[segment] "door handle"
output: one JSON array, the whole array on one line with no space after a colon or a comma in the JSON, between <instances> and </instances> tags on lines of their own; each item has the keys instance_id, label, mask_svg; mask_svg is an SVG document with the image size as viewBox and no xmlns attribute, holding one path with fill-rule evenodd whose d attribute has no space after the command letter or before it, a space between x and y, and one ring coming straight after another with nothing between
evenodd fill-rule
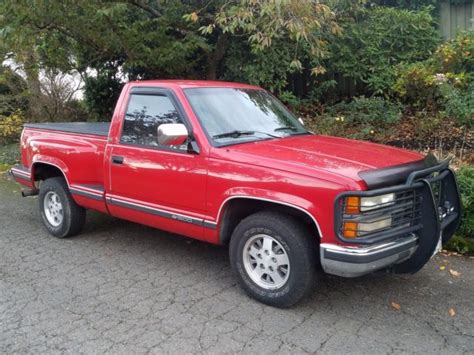
<instances>
[{"instance_id":1,"label":"door handle","mask_svg":"<svg viewBox=\"0 0 474 355\"><path fill-rule=\"evenodd\" d=\"M112 163L115 164L123 164L123 162L124 158L121 156L112 156Z\"/></svg>"}]
</instances>

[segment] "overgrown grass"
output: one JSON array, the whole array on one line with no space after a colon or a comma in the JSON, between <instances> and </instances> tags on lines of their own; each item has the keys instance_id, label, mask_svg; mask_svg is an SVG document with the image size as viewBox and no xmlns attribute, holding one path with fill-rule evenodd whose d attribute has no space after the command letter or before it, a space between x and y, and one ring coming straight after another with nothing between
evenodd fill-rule
<instances>
[{"instance_id":1,"label":"overgrown grass","mask_svg":"<svg viewBox=\"0 0 474 355\"><path fill-rule=\"evenodd\" d=\"M0 171L4 171L8 170L11 166L19 162L20 158L20 154L19 145L18 143L12 143L14 144L2 145L0 147Z\"/></svg>"}]
</instances>

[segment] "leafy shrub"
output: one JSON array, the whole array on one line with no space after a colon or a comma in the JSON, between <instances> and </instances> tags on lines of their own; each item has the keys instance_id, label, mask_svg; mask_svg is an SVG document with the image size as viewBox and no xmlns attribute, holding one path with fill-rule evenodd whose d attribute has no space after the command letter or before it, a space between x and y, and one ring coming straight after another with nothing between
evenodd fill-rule
<instances>
[{"instance_id":1,"label":"leafy shrub","mask_svg":"<svg viewBox=\"0 0 474 355\"><path fill-rule=\"evenodd\" d=\"M377 94L387 93L393 86L395 79L395 65L404 62L410 63L427 59L434 51L439 41L439 35L428 7L418 11L413 11L402 9L376 6L359 10L354 16L345 21L342 38L334 38L331 48L331 57L328 62L330 70L352 79L366 83L370 92Z\"/></svg>"},{"instance_id":2,"label":"leafy shrub","mask_svg":"<svg viewBox=\"0 0 474 355\"><path fill-rule=\"evenodd\" d=\"M24 122L24 118L21 112L17 110L9 116L3 117L0 116L0 142L2 145L16 141L19 137L21 133L23 126Z\"/></svg>"},{"instance_id":3,"label":"leafy shrub","mask_svg":"<svg viewBox=\"0 0 474 355\"><path fill-rule=\"evenodd\" d=\"M321 113L315 117L311 114L303 113L308 123L309 128L321 134L344 136L359 139L379 140L380 133L384 136L390 133L395 123L399 122L402 114L400 105L389 101L380 97L357 97L349 102L342 102L324 109L320 108ZM374 138L377 134L377 139Z\"/></svg>"},{"instance_id":4,"label":"leafy shrub","mask_svg":"<svg viewBox=\"0 0 474 355\"><path fill-rule=\"evenodd\" d=\"M416 107L432 106L436 100L436 96L435 73L432 67L425 62L417 62L417 63L398 65L397 72L397 78L392 88L392 89L403 101L411 104Z\"/></svg>"},{"instance_id":5,"label":"leafy shrub","mask_svg":"<svg viewBox=\"0 0 474 355\"><path fill-rule=\"evenodd\" d=\"M0 118L12 114L15 110L19 109L25 112L28 107L28 96L26 80L13 70L3 65L0 65Z\"/></svg>"},{"instance_id":6,"label":"leafy shrub","mask_svg":"<svg viewBox=\"0 0 474 355\"><path fill-rule=\"evenodd\" d=\"M402 101L418 108L432 107L441 109L451 103L462 104L464 100L468 100L472 90L467 82L466 76L463 72L458 74L450 72L447 73L437 72L435 67L428 61L398 66L397 71L398 77L392 89ZM465 107L460 110L449 110L450 114L462 121L466 121L468 114L468 107ZM469 103L464 104L464 106L468 105Z\"/></svg>"},{"instance_id":7,"label":"leafy shrub","mask_svg":"<svg viewBox=\"0 0 474 355\"><path fill-rule=\"evenodd\" d=\"M474 252L474 240L472 239L474 236L474 166L468 166L462 168L458 171L457 176L460 191L463 205L463 215L461 221L460 227L456 234L449 242L446 247L449 249L462 253Z\"/></svg>"},{"instance_id":8,"label":"leafy shrub","mask_svg":"<svg viewBox=\"0 0 474 355\"><path fill-rule=\"evenodd\" d=\"M13 165L19 162L20 158L20 148L17 142L12 144L6 145L0 145L0 172L7 170Z\"/></svg>"},{"instance_id":9,"label":"leafy shrub","mask_svg":"<svg viewBox=\"0 0 474 355\"><path fill-rule=\"evenodd\" d=\"M466 125L471 128L474 128L474 83L468 86L466 90L462 90L448 83L441 84L438 89L441 97L440 96L439 102L444 109L444 113L449 117L454 117L461 124Z\"/></svg>"},{"instance_id":10,"label":"leafy shrub","mask_svg":"<svg viewBox=\"0 0 474 355\"><path fill-rule=\"evenodd\" d=\"M344 118L349 123L361 125L373 125L384 126L398 122L401 116L401 110L399 105L386 100L380 97L368 97L355 97L352 101L339 103L329 108L328 113L332 114L336 117Z\"/></svg>"},{"instance_id":11,"label":"leafy shrub","mask_svg":"<svg viewBox=\"0 0 474 355\"><path fill-rule=\"evenodd\" d=\"M117 77L115 69L110 66L106 66L100 70L99 70L96 77L89 76L85 80L84 103L93 121L106 121L111 119L115 105L120 94L120 91L123 85Z\"/></svg>"},{"instance_id":12,"label":"leafy shrub","mask_svg":"<svg viewBox=\"0 0 474 355\"><path fill-rule=\"evenodd\" d=\"M470 81L474 80L474 31L469 31L467 32L461 32L452 40L444 43L439 46L434 55L435 65L438 70L444 73L465 73L469 76L468 80Z\"/></svg>"},{"instance_id":13,"label":"leafy shrub","mask_svg":"<svg viewBox=\"0 0 474 355\"><path fill-rule=\"evenodd\" d=\"M438 32L429 9L414 11L404 9L375 6L364 6L357 2L342 1L334 3L334 10L338 15L338 21L343 29L342 34L325 34L321 36L320 43L329 43L326 50L316 57L312 54L310 48L302 42L295 48L282 38L273 38L271 46L260 52L251 51L250 44L238 37L231 37L228 42L228 47L223 62L221 79L246 82L262 86L279 95L289 90L299 98L319 100L326 102L340 101L350 89L352 95L384 95L390 92L396 77L395 66L402 62L413 62L427 59L435 50L440 40ZM300 70L292 65L296 55L306 69ZM320 68L312 72L307 68Z\"/></svg>"},{"instance_id":14,"label":"leafy shrub","mask_svg":"<svg viewBox=\"0 0 474 355\"><path fill-rule=\"evenodd\" d=\"M444 114L457 120L459 124L466 125L470 127L474 126L474 32L461 33L453 40L440 45L432 57L425 61L398 65L397 70L397 78L392 88L394 93L404 102L416 108L431 108L444 112Z\"/></svg>"},{"instance_id":15,"label":"leafy shrub","mask_svg":"<svg viewBox=\"0 0 474 355\"><path fill-rule=\"evenodd\" d=\"M474 237L474 166L467 166L469 167L464 167L459 170L457 175L459 187L462 199L463 207L463 218L458 234L462 236L469 237Z\"/></svg>"},{"instance_id":16,"label":"leafy shrub","mask_svg":"<svg viewBox=\"0 0 474 355\"><path fill-rule=\"evenodd\" d=\"M258 52L256 53L251 51L247 43L234 39L229 42L228 55L224 61L225 71L222 78L225 80L246 82L252 84L262 86L280 96L288 86L288 77L289 65L293 58L291 49L283 40L274 40L272 47L268 48L262 53Z\"/></svg>"},{"instance_id":17,"label":"leafy shrub","mask_svg":"<svg viewBox=\"0 0 474 355\"><path fill-rule=\"evenodd\" d=\"M446 249L452 250L463 254L468 253L474 252L474 242L473 242L468 239L458 235L454 235L446 245Z\"/></svg>"},{"instance_id":18,"label":"leafy shrub","mask_svg":"<svg viewBox=\"0 0 474 355\"><path fill-rule=\"evenodd\" d=\"M428 6L434 6L436 5L438 0L371 0L370 3L375 3L381 5L387 6L400 7L412 9L419 9Z\"/></svg>"}]
</instances>

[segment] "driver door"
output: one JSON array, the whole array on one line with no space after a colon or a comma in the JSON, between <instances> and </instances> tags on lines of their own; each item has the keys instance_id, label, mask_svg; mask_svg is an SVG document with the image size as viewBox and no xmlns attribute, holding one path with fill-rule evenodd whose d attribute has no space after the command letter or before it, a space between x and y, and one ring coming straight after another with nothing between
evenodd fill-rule
<instances>
[{"instance_id":1,"label":"driver door","mask_svg":"<svg viewBox=\"0 0 474 355\"><path fill-rule=\"evenodd\" d=\"M180 146L166 146L158 144L157 133L159 125L167 123L184 123L190 132L190 126L183 111L170 91L160 89L146 92L136 91L131 92L119 142L108 146L109 171L107 203L110 213L115 216L197 238L202 238L205 203L205 184L207 172L207 160L198 153L189 151L187 144Z\"/></svg>"}]
</instances>

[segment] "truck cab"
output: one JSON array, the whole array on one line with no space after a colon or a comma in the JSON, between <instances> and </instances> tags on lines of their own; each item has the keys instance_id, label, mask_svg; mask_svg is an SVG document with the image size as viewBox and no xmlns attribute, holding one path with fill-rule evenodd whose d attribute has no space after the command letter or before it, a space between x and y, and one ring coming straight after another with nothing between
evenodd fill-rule
<instances>
[{"instance_id":1,"label":"truck cab","mask_svg":"<svg viewBox=\"0 0 474 355\"><path fill-rule=\"evenodd\" d=\"M291 306L311 291L317 282L317 270L345 277L355 277L379 270L401 273L414 273L421 269L440 246L452 236L458 226L461 208L455 176L447 161L439 162L432 156L367 142L324 136L308 131L299 119L267 91L253 85L210 81L162 80L133 82L125 85L110 123L60 123L26 124L21 139L22 163L10 170L15 179L25 187L24 195L39 195L39 208L44 226L54 237L69 237L80 232L89 209L229 248L231 265L240 283L251 296L265 303L280 307Z\"/></svg>"}]
</instances>

